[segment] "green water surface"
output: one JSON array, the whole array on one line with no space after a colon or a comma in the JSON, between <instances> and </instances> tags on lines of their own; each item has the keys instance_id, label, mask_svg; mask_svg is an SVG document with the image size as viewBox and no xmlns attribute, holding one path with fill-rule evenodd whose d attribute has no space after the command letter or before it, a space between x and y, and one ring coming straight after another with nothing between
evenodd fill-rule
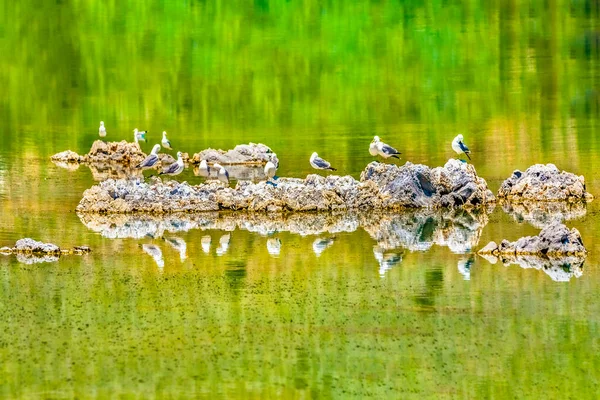
<instances>
[{"instance_id":1,"label":"green water surface","mask_svg":"<svg viewBox=\"0 0 600 400\"><path fill-rule=\"evenodd\" d=\"M368 145L375 133L402 152L403 160L438 167L454 156L449 143L457 133L463 133L477 170L494 192L513 170L548 162L585 177L589 192L600 197L600 22L600 6L594 1L313 1L14 1L0 1L0 246L12 246L18 238L31 237L63 246L90 245L91 255L62 257L59 262L27 264L12 256L0 256L0 397L15 398L595 398L600 389L600 294L598 200L565 223L579 229L589 253L579 277L566 268L564 281L556 281L545 271L491 263L473 253L488 242L537 234L540 227L498 207L477 227L458 229L448 220L391 217L396 231L411 230L410 241L384 251L388 265L377 260L377 229L350 224L307 234L293 230L299 222L289 219L276 230L255 231L234 215L213 217L228 223L186 225L185 220L146 230L136 220L84 223L74 211L84 190L96 183L86 166L70 172L49 162L50 155L68 149L84 154L96 138L99 120L105 121L109 140L131 140L133 127L149 131L146 153L166 129L176 151L197 152L207 147L226 148L251 141L268 144L280 157L280 176L304 177L312 171L307 158L316 150L343 173L357 177L369 161ZM162 265L142 250L142 244L154 244L162 250ZM175 236L187 244L184 257L164 240ZM203 181L188 170L175 179L197 184ZM331 242L320 252L314 250L317 238ZM229 247L225 250L218 241L229 233ZM279 241L279 255L271 246Z\"/></svg>"}]
</instances>

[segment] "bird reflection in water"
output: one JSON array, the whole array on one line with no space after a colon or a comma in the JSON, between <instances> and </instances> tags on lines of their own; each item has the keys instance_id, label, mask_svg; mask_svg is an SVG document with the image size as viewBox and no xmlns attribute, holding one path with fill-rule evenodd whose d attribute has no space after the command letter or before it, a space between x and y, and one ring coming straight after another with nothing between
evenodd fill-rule
<instances>
[{"instance_id":1,"label":"bird reflection in water","mask_svg":"<svg viewBox=\"0 0 600 400\"><path fill-rule=\"evenodd\" d=\"M180 255L180 259L183 263L187 257L187 245L185 241L181 238L177 237L171 237L169 238L164 238L165 241L174 249L179 252Z\"/></svg>"},{"instance_id":2,"label":"bird reflection in water","mask_svg":"<svg viewBox=\"0 0 600 400\"><path fill-rule=\"evenodd\" d=\"M472 266L474 262L474 257L472 254L471 256L462 258L458 261L457 267L460 274L464 276L464 280L470 280L470 275Z\"/></svg>"},{"instance_id":3,"label":"bird reflection in water","mask_svg":"<svg viewBox=\"0 0 600 400\"><path fill-rule=\"evenodd\" d=\"M164 262L163 255L161 249L157 246L153 244L143 244L142 247L143 251L152 256L154 260L161 271L164 267Z\"/></svg>"},{"instance_id":4,"label":"bird reflection in water","mask_svg":"<svg viewBox=\"0 0 600 400\"><path fill-rule=\"evenodd\" d=\"M228 233L223 235L222 235L219 240L219 246L216 251L217 255L220 256L224 255L228 250L230 242L231 235Z\"/></svg>"},{"instance_id":5,"label":"bird reflection in water","mask_svg":"<svg viewBox=\"0 0 600 400\"><path fill-rule=\"evenodd\" d=\"M322 254L324 250L333 245L334 241L334 238L317 238L313 243L312 247L315 254L318 257Z\"/></svg>"},{"instance_id":6,"label":"bird reflection in water","mask_svg":"<svg viewBox=\"0 0 600 400\"><path fill-rule=\"evenodd\" d=\"M211 236L207 235L206 235L202 237L201 242L202 249L204 253L209 254L211 245Z\"/></svg>"},{"instance_id":7,"label":"bird reflection in water","mask_svg":"<svg viewBox=\"0 0 600 400\"><path fill-rule=\"evenodd\" d=\"M402 261L402 255L392 252L384 252L380 247L376 246L373 249L373 251L375 258L379 264L380 268L379 269L379 273L381 277L385 276L386 272L398 264Z\"/></svg>"},{"instance_id":8,"label":"bird reflection in water","mask_svg":"<svg viewBox=\"0 0 600 400\"><path fill-rule=\"evenodd\" d=\"M280 254L281 248L281 240L278 238L269 238L267 241L267 250L269 254L273 256L277 256Z\"/></svg>"}]
</instances>

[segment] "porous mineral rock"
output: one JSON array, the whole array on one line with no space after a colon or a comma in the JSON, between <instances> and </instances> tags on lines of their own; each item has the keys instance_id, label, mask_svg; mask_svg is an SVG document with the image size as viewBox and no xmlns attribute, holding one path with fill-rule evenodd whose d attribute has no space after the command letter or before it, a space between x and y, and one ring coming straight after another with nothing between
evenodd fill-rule
<instances>
[{"instance_id":1,"label":"porous mineral rock","mask_svg":"<svg viewBox=\"0 0 600 400\"><path fill-rule=\"evenodd\" d=\"M225 151L223 150L207 149L193 155L189 163L198 164L204 159L210 164L219 163L225 165L247 164L245 165L259 164L263 165L270 161L278 165L277 155L267 146L263 144L258 144L251 143L238 145L233 149Z\"/></svg>"},{"instance_id":2,"label":"porous mineral rock","mask_svg":"<svg viewBox=\"0 0 600 400\"><path fill-rule=\"evenodd\" d=\"M485 180L477 176L474 166L455 159L451 159L442 167L430 168L424 165L414 164L408 162L402 166L373 162L368 165L361 175L361 182L374 182L379 189L379 193L386 198L381 208L422 207L474 207L492 203L496 201Z\"/></svg>"},{"instance_id":3,"label":"porous mineral rock","mask_svg":"<svg viewBox=\"0 0 600 400\"><path fill-rule=\"evenodd\" d=\"M478 252L481 254L490 254L499 257L510 255L541 255L549 257L554 256L585 256L587 252L583 244L579 231L575 228L570 230L563 224L559 222L555 222L544 227L538 236L531 236L523 237L514 242L503 240L498 246L493 242L491 242Z\"/></svg>"},{"instance_id":4,"label":"porous mineral rock","mask_svg":"<svg viewBox=\"0 0 600 400\"><path fill-rule=\"evenodd\" d=\"M36 241L30 238L25 238L17 241L14 247L4 247L0 250L0 254L8 255L15 254L20 262L28 264L57 261L62 254L75 254L80 255L88 253L91 251L88 246L79 246L72 249L64 249L62 250L57 246L53 244Z\"/></svg>"},{"instance_id":5,"label":"porous mineral rock","mask_svg":"<svg viewBox=\"0 0 600 400\"><path fill-rule=\"evenodd\" d=\"M584 177L563 171L559 171L555 165L551 164L537 164L530 167L524 172L517 170L506 180L502 184L498 192L498 198L516 202L522 202L527 200L536 201L591 201L594 197L586 191L586 187Z\"/></svg>"},{"instance_id":6,"label":"porous mineral rock","mask_svg":"<svg viewBox=\"0 0 600 400\"><path fill-rule=\"evenodd\" d=\"M329 175L325 177L312 174L303 179L293 178L279 178L275 186L264 182L253 183L240 180L234 189L219 182L209 181L197 186L171 181L164 182L157 178L148 183L123 180L108 180L85 191L77 208L78 212L115 213L146 212L151 213L193 212L227 210L268 211L317 211L389 209L459 207L469 208L494 204L494 197L482 178L477 177L474 166L450 159L445 166L432 169L426 166L407 163L401 167L373 162L367 166L359 181L349 176Z\"/></svg>"},{"instance_id":7,"label":"porous mineral rock","mask_svg":"<svg viewBox=\"0 0 600 400\"><path fill-rule=\"evenodd\" d=\"M52 162L53 161L67 163L78 163L82 161L82 157L76 153L70 150L68 150L56 154L51 157Z\"/></svg>"}]
</instances>

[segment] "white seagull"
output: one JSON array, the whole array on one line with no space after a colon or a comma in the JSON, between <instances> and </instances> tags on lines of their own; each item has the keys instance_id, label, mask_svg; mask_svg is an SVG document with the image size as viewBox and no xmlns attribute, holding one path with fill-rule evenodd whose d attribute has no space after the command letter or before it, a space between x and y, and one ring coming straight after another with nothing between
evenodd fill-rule
<instances>
[{"instance_id":1,"label":"white seagull","mask_svg":"<svg viewBox=\"0 0 600 400\"><path fill-rule=\"evenodd\" d=\"M313 152L310 158L310 164L313 168L321 170L329 170L336 171L336 168L331 167L330 163L319 157L317 153Z\"/></svg>"},{"instance_id":2,"label":"white seagull","mask_svg":"<svg viewBox=\"0 0 600 400\"><path fill-rule=\"evenodd\" d=\"M226 234L222 235L219 240L220 245L216 250L217 255L220 256L224 255L228 250L231 236L229 232Z\"/></svg>"},{"instance_id":3,"label":"white seagull","mask_svg":"<svg viewBox=\"0 0 600 400\"><path fill-rule=\"evenodd\" d=\"M134 134L134 140L137 144L138 141L146 141L146 137L145 136L147 132L148 131L138 131L137 127L133 130Z\"/></svg>"},{"instance_id":4,"label":"white seagull","mask_svg":"<svg viewBox=\"0 0 600 400\"><path fill-rule=\"evenodd\" d=\"M177 152L177 161L174 163L165 168L159 175L164 174L173 176L176 175L180 174L184 169L184 163L182 158L182 154L181 152Z\"/></svg>"},{"instance_id":5,"label":"white seagull","mask_svg":"<svg viewBox=\"0 0 600 400\"><path fill-rule=\"evenodd\" d=\"M106 130L103 121L100 121L99 134L100 137L106 137Z\"/></svg>"},{"instance_id":6,"label":"white seagull","mask_svg":"<svg viewBox=\"0 0 600 400\"><path fill-rule=\"evenodd\" d=\"M264 168L264 172L267 178L267 182L268 181L274 177L276 173L277 169L274 163L270 161L268 161L265 166Z\"/></svg>"},{"instance_id":7,"label":"white seagull","mask_svg":"<svg viewBox=\"0 0 600 400\"><path fill-rule=\"evenodd\" d=\"M172 150L171 144L169 140L167 139L167 135L166 131L163 131L163 134L161 142L162 146L162 147L167 149Z\"/></svg>"},{"instance_id":8,"label":"white seagull","mask_svg":"<svg viewBox=\"0 0 600 400\"><path fill-rule=\"evenodd\" d=\"M464 135L460 134L453 139L452 144L452 149L459 155L463 153L471 160L469 148L463 143L463 136Z\"/></svg>"},{"instance_id":9,"label":"white seagull","mask_svg":"<svg viewBox=\"0 0 600 400\"><path fill-rule=\"evenodd\" d=\"M160 146L159 144L155 144L151 152L151 154L146 157L141 163L136 166L136 168L150 168L154 166L159 160L159 159L157 155L160 150Z\"/></svg>"},{"instance_id":10,"label":"white seagull","mask_svg":"<svg viewBox=\"0 0 600 400\"><path fill-rule=\"evenodd\" d=\"M201 161L199 167L199 172L200 176L207 177L210 175L210 168L208 165L207 161L204 159L202 160Z\"/></svg>"},{"instance_id":11,"label":"white seagull","mask_svg":"<svg viewBox=\"0 0 600 400\"><path fill-rule=\"evenodd\" d=\"M214 169L218 171L217 174L218 180L224 183L229 184L229 174L227 170L224 167L217 163L216 162L213 166Z\"/></svg>"},{"instance_id":12,"label":"white seagull","mask_svg":"<svg viewBox=\"0 0 600 400\"><path fill-rule=\"evenodd\" d=\"M400 159L399 155L402 154L394 148L382 142L378 136L374 136L374 138L370 145L369 152L373 155L373 151L372 149L373 145L374 145L378 155L379 155L386 159L391 157Z\"/></svg>"}]
</instances>

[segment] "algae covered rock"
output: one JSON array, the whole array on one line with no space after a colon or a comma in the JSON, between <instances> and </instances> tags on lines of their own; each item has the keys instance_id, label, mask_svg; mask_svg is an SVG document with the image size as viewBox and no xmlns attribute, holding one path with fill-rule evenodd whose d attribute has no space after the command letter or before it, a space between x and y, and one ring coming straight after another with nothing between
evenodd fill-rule
<instances>
[{"instance_id":1,"label":"algae covered rock","mask_svg":"<svg viewBox=\"0 0 600 400\"><path fill-rule=\"evenodd\" d=\"M530 167L524 172L515 170L511 176L503 182L498 192L498 198L516 202L531 201L591 201L594 197L586 191L585 181L583 176L578 176L572 173L561 171L553 164L537 164Z\"/></svg>"}]
</instances>

